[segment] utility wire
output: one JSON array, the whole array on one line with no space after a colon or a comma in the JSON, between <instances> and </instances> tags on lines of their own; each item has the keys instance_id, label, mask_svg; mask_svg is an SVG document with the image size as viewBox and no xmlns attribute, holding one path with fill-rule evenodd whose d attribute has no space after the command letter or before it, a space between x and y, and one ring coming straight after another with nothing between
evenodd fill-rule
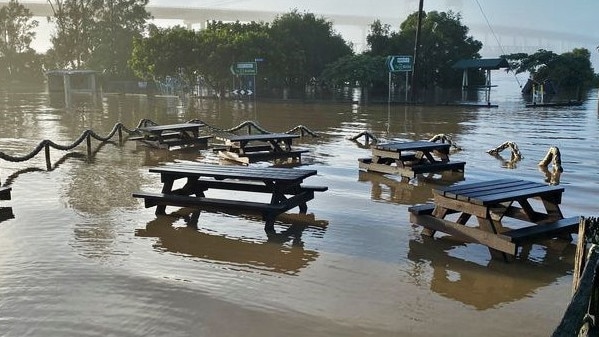
<instances>
[{"instance_id":1,"label":"utility wire","mask_svg":"<svg viewBox=\"0 0 599 337\"><path fill-rule=\"evenodd\" d=\"M489 21L483 9L478 0L475 0L475 1L479 8L483 17L485 20L490 30L498 45L501 50L503 55L507 55L496 34L491 26ZM512 73L514 73L514 77L520 88L522 88L522 86L515 72ZM513 71L511 67L511 65L509 65L508 71Z\"/></svg>"}]
</instances>

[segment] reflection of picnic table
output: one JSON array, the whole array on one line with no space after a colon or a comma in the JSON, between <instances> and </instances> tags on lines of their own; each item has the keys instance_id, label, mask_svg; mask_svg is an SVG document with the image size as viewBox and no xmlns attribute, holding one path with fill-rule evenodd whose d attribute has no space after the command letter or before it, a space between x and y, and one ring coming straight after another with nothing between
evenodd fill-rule
<instances>
[{"instance_id":1,"label":"reflection of picnic table","mask_svg":"<svg viewBox=\"0 0 599 337\"><path fill-rule=\"evenodd\" d=\"M555 241L544 252L544 256L535 256L534 261L526 260L520 260L507 264L495 259L491 259L484 265L455 256L460 249L468 249L465 244L456 241L449 237L434 239L425 236L421 240L409 240L409 246L408 257L414 267L413 277L424 277L413 281L417 284L430 283L430 289L440 295L474 307L479 310L484 310L493 308L500 304L513 302L530 296L542 288L552 284L572 270L576 244ZM428 268L433 268L429 273Z\"/></svg>"},{"instance_id":2,"label":"reflection of picnic table","mask_svg":"<svg viewBox=\"0 0 599 337\"><path fill-rule=\"evenodd\" d=\"M158 239L155 245L161 251L165 251L192 256L209 262L224 263L240 267L289 274L296 274L310 263L316 260L319 254L315 251L304 249L301 237L306 228L305 224L293 224L275 235L269 237L268 241L260 243L219 235L213 235L199 231L192 226L176 228L172 226L172 217L160 217L149 222L145 228L136 230L136 236L143 237L153 237ZM290 245L285 242L292 241Z\"/></svg>"},{"instance_id":3,"label":"reflection of picnic table","mask_svg":"<svg viewBox=\"0 0 599 337\"><path fill-rule=\"evenodd\" d=\"M375 172L359 171L358 181L366 181L372 183L371 194L372 200L384 200L395 203L411 205L427 202L432 196L432 188L441 185L448 185L453 182L464 179L463 174L448 175L444 173L441 178L434 178L422 176L418 178L418 183L414 184L409 181L395 179L391 176Z\"/></svg>"},{"instance_id":4,"label":"reflection of picnic table","mask_svg":"<svg viewBox=\"0 0 599 337\"><path fill-rule=\"evenodd\" d=\"M141 132L142 136L129 138L129 140L135 140L147 145L154 147L170 149L172 147L178 147L201 146L206 147L208 140L213 136L200 136L200 129L206 125L203 123L190 122L186 123L146 126L136 129Z\"/></svg>"},{"instance_id":5,"label":"reflection of picnic table","mask_svg":"<svg viewBox=\"0 0 599 337\"><path fill-rule=\"evenodd\" d=\"M492 255L509 260L517 255L518 247L541 238L570 237L570 233L578 231L579 217L564 218L559 206L564 188L516 179L500 179L467 184L461 184L433 190L434 204L415 205L409 209L411 222L424 227L423 234L432 236L437 230L466 240L483 244L488 247ZM515 220L509 225L520 224L525 226L515 229L504 228L502 220ZM469 218L477 218L477 226L467 226ZM542 210L535 209L532 203L533 199L540 202ZM453 214L457 214L456 220L447 220Z\"/></svg>"},{"instance_id":6,"label":"reflection of picnic table","mask_svg":"<svg viewBox=\"0 0 599 337\"><path fill-rule=\"evenodd\" d=\"M449 157L450 143L439 143L427 141L411 141L409 142L394 142L379 144L372 146L372 158L359 158L359 165L360 169L392 174L397 174L403 177L414 178L417 174L447 171L455 171L464 172L464 162L450 162Z\"/></svg>"},{"instance_id":7,"label":"reflection of picnic table","mask_svg":"<svg viewBox=\"0 0 599 337\"><path fill-rule=\"evenodd\" d=\"M217 148L220 157L224 159L231 160L247 164L247 163L262 160L267 160L284 158L301 159L301 154L308 151L301 149L300 150L292 148L293 139L301 137L295 134L277 133L265 133L263 134L233 135L226 135L219 137L225 139L225 144L223 148Z\"/></svg>"},{"instance_id":8,"label":"reflection of picnic table","mask_svg":"<svg viewBox=\"0 0 599 337\"><path fill-rule=\"evenodd\" d=\"M150 169L150 172L160 173L163 186L161 193L152 193L140 192L132 195L144 199L146 208L156 206L156 214L164 214L166 206L187 207L198 209L233 210L238 210L258 212L266 222L265 230L271 233L274 229L274 221L277 216L297 206L303 215L307 210L307 201L314 199L314 191L326 191L328 187L302 185L304 179L316 174L317 170L305 170L286 168L267 168L240 166L227 166L200 164L177 163ZM216 198L206 195L213 191L217 192L221 190L230 191L227 198ZM185 185L180 188L174 189L174 182L180 179L185 179ZM248 195L242 200L245 192L251 193L251 200ZM259 199L268 199L263 201Z\"/></svg>"}]
</instances>

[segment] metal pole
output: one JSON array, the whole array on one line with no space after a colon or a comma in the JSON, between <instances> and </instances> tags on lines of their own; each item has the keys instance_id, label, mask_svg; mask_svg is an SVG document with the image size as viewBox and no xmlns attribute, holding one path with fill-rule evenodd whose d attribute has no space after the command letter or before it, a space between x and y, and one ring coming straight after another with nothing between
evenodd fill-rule
<instances>
[{"instance_id":1,"label":"metal pole","mask_svg":"<svg viewBox=\"0 0 599 337\"><path fill-rule=\"evenodd\" d=\"M391 72L389 72L388 75L388 104L390 104L391 98Z\"/></svg>"},{"instance_id":2,"label":"metal pole","mask_svg":"<svg viewBox=\"0 0 599 337\"><path fill-rule=\"evenodd\" d=\"M419 54L420 36L422 24L423 6L423 0L419 0L419 4L418 21L417 26L415 42L414 51L414 58L412 76L411 95L412 93L412 102L415 102L417 98L417 93L416 86L418 78Z\"/></svg>"}]
</instances>

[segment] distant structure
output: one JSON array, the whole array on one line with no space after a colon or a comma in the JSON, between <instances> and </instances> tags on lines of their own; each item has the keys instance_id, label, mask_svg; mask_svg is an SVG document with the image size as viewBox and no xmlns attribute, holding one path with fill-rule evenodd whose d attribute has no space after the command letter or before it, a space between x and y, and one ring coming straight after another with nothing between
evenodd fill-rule
<instances>
[{"instance_id":1,"label":"distant structure","mask_svg":"<svg viewBox=\"0 0 599 337\"><path fill-rule=\"evenodd\" d=\"M506 59L500 58L492 58L488 59L464 59L460 60L453 65L452 68L457 69L463 69L462 90L462 100L465 101L467 97L467 91L470 89L474 89L483 90L485 93L485 101L488 106L490 106L490 96L491 88L494 87L491 80L491 70L497 70L503 68L509 68L509 64ZM468 73L470 69L481 70L485 70L485 83L482 85L475 85L473 86L469 84L469 78Z\"/></svg>"},{"instance_id":2,"label":"distant structure","mask_svg":"<svg viewBox=\"0 0 599 337\"><path fill-rule=\"evenodd\" d=\"M47 80L47 90L51 97L64 96L64 101L65 107L69 108L72 107L73 99L73 94L82 94L90 96L93 105L96 106L99 104L101 95L101 88L98 83L97 72L93 70L73 70L59 69L46 72Z\"/></svg>"}]
</instances>

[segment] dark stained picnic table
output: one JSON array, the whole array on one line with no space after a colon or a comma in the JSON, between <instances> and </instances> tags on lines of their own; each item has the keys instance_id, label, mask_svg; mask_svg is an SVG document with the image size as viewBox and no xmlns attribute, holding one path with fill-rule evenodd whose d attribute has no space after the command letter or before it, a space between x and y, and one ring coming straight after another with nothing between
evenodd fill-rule
<instances>
[{"instance_id":1,"label":"dark stained picnic table","mask_svg":"<svg viewBox=\"0 0 599 337\"><path fill-rule=\"evenodd\" d=\"M578 229L579 217L564 218L560 206L564 188L559 186L551 186L541 183L509 178L450 186L433 190L434 203L414 206L409 208L411 222L423 226L423 234L433 236L437 230L458 237L467 241L480 243L489 247L492 256L510 260L518 254L518 247L538 239L559 237L570 238L570 234ZM503 218L512 218L524 222L524 226L512 229L503 226ZM535 209L531 203L532 199L540 200L541 210ZM477 218L477 226L468 226L467 222L472 217ZM453 214L458 215L455 220L447 219Z\"/></svg>"},{"instance_id":2,"label":"dark stained picnic table","mask_svg":"<svg viewBox=\"0 0 599 337\"><path fill-rule=\"evenodd\" d=\"M157 125L142 127L136 129L142 133L142 137L134 137L129 139L140 141L152 146L169 148L172 146L184 146L205 145L211 136L200 136L200 128L207 126L203 123L191 122L184 123Z\"/></svg>"},{"instance_id":3,"label":"dark stained picnic table","mask_svg":"<svg viewBox=\"0 0 599 337\"><path fill-rule=\"evenodd\" d=\"M150 172L159 173L163 185L161 193L149 193L143 192L133 193L134 197L144 198L146 207L157 206L156 214L165 214L166 206L188 207L200 209L208 207L219 210L254 211L259 212L266 223L265 229L272 232L276 216L296 207L300 207L300 213L307 213L307 201L314 199L314 191L326 191L328 187L320 186L307 186L302 184L305 179L317 174L316 170L219 165L188 163L178 163L159 167L151 168ZM263 193L270 195L270 202L261 202L237 199L237 193L228 193L232 198L224 199L206 197L206 192L212 189L246 192ZM173 189L175 182L180 179L185 179L185 185L177 189Z\"/></svg>"}]
</instances>

